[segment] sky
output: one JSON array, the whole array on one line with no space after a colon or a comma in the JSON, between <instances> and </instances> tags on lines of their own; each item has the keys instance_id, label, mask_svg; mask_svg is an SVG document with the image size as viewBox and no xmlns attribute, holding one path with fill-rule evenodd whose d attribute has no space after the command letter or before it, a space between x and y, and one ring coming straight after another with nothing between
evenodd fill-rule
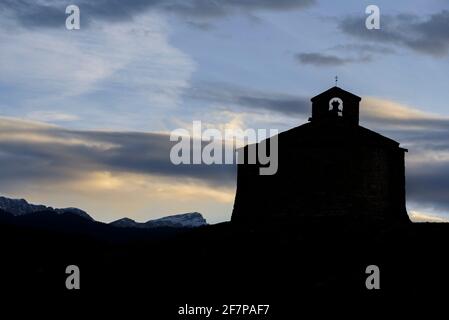
<instances>
[{"instance_id":1,"label":"sky","mask_svg":"<svg viewBox=\"0 0 449 320\"><path fill-rule=\"evenodd\" d=\"M406 148L407 208L410 216L416 221L444 221L449 219L449 5L446 0L411 1L237 0L88 0L0 0L0 195L58 207L79 207L98 220L108 222L124 217L143 221L167 215L194 211L201 212L210 223L230 220L235 192L236 167L232 165L173 165L170 161L170 132L179 128L191 130L193 121L201 121L204 128L232 129L273 128L283 131L307 122L310 112L310 98L334 85L334 76L338 75L340 87L361 96L361 124L398 141ZM365 28L366 7L373 4L380 8L380 30L369 30ZM73 3L80 8L80 30L67 30L65 8Z\"/></svg>"}]
</instances>

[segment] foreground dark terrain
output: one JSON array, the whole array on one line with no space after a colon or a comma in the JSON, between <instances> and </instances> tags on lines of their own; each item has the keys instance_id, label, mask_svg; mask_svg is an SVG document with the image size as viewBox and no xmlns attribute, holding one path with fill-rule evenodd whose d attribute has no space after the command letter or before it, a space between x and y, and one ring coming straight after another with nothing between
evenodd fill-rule
<instances>
[{"instance_id":1,"label":"foreground dark terrain","mask_svg":"<svg viewBox=\"0 0 449 320\"><path fill-rule=\"evenodd\" d=\"M1 280L3 293L20 292L22 296L33 292L35 298L56 295L60 297L97 297L110 295L121 300L143 299L151 310L175 315L179 305L192 304L271 304L277 313L294 312L298 300L327 296L390 300L399 297L424 297L444 291L449 283L448 266L445 247L449 239L449 225L434 223L414 223L392 226L358 224L341 221L302 221L295 224L261 227L257 229L238 228L227 222L193 229L160 228L149 230L130 228L118 228L70 214L56 215L45 212L17 217L1 211L0 236L2 247ZM72 264L79 266L81 274L81 289L68 291L65 286L65 267ZM365 268L372 264L380 266L380 290L367 290Z\"/></svg>"}]
</instances>

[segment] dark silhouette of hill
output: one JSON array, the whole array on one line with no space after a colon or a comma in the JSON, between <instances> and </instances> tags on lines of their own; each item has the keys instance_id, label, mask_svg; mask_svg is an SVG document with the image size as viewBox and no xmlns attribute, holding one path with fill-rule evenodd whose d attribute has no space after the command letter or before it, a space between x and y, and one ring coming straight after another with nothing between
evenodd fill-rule
<instances>
[{"instance_id":1,"label":"dark silhouette of hill","mask_svg":"<svg viewBox=\"0 0 449 320\"><path fill-rule=\"evenodd\" d=\"M75 296L91 297L112 295L124 301L140 300L157 301L152 308L162 313L173 313L176 306L195 301L203 303L269 303L277 307L277 313L294 313L295 299L311 299L334 296L362 299L388 300L397 297L415 297L437 295L449 284L448 268L449 264L444 253L449 242L449 223L415 223L386 226L385 224L348 223L337 219L333 221L309 221L299 224L266 226L255 229L224 223L192 229L163 228L159 229L119 228L110 225L87 220L75 215L54 215L44 212L34 215L16 217L0 212L0 241L3 245L1 270L3 291L38 292L42 295L62 294L68 298ZM79 265L82 275L82 288L78 293L65 289L65 267L71 264ZM381 272L381 290L371 291L365 288L365 268L372 264L379 265Z\"/></svg>"},{"instance_id":2,"label":"dark silhouette of hill","mask_svg":"<svg viewBox=\"0 0 449 320\"><path fill-rule=\"evenodd\" d=\"M137 228L123 228L85 218L75 213L54 214L53 210L35 212L31 214L27 214L15 216L5 211L0 209L0 223L5 227L9 227L18 230L31 230L39 233L62 234L75 237L79 236L95 238L104 241L116 242L117 241L132 241L136 239L145 238L149 239L169 236L173 233L183 232L182 228L175 228L162 226L148 230Z\"/></svg>"}]
</instances>

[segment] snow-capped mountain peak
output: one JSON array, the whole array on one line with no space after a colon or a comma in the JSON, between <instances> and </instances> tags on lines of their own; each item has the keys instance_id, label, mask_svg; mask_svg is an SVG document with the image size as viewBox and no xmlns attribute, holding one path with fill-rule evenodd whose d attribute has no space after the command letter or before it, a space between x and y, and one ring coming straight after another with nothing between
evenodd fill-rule
<instances>
[{"instance_id":1,"label":"snow-capped mountain peak","mask_svg":"<svg viewBox=\"0 0 449 320\"><path fill-rule=\"evenodd\" d=\"M129 218L125 217L112 222L110 224L117 227L139 227L139 224L141 223L136 222L136 221Z\"/></svg>"},{"instance_id":2,"label":"snow-capped mountain peak","mask_svg":"<svg viewBox=\"0 0 449 320\"><path fill-rule=\"evenodd\" d=\"M179 227L197 227L202 226L207 224L207 222L200 213L196 212L180 214L165 217L149 221L145 223L147 226L152 227L170 226Z\"/></svg>"},{"instance_id":3,"label":"snow-capped mountain peak","mask_svg":"<svg viewBox=\"0 0 449 320\"><path fill-rule=\"evenodd\" d=\"M1 209L15 216L19 216L43 211L50 211L56 214L67 214L65 213L75 214L92 221L95 220L86 213L86 212L77 208L56 208L48 207L44 205L37 205L28 203L25 199L13 199L0 196L0 209Z\"/></svg>"},{"instance_id":4,"label":"snow-capped mountain peak","mask_svg":"<svg viewBox=\"0 0 449 320\"><path fill-rule=\"evenodd\" d=\"M134 228L143 228L148 229L164 227L175 228L193 228L207 225L208 223L200 213L196 212L190 212L192 213L187 213L168 216L144 222L136 222L135 220L125 217L110 223L110 225L117 227ZM28 203L25 199L13 199L0 196L0 209L15 216L19 216L42 212L53 213L57 215L68 214L74 214L91 221L95 221L91 216L84 211L74 207L64 208L54 208L43 205L37 205Z\"/></svg>"},{"instance_id":5,"label":"snow-capped mountain peak","mask_svg":"<svg viewBox=\"0 0 449 320\"><path fill-rule=\"evenodd\" d=\"M188 213L169 216L141 223L128 218L123 218L110 223L112 225L117 227L144 228L173 227L171 228L192 228L207 225L207 222L201 214L197 212L191 212L193 213Z\"/></svg>"}]
</instances>

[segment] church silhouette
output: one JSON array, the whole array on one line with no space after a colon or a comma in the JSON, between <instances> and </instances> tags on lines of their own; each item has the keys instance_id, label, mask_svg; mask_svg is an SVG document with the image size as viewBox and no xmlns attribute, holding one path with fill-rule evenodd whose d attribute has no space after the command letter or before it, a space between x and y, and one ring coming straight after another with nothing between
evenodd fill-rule
<instances>
[{"instance_id":1,"label":"church silhouette","mask_svg":"<svg viewBox=\"0 0 449 320\"><path fill-rule=\"evenodd\" d=\"M273 175L259 175L261 165L244 163L238 165L237 189L232 216L232 223L251 225L279 223L293 224L304 221L340 221L362 223L368 222L391 223L409 222L405 202L405 178L404 155L407 150L400 147L398 142L363 127L359 125L359 109L360 97L335 86L310 99L312 103L312 115L307 123L278 134L278 171ZM269 145L271 138L263 142ZM248 153L248 145L242 151ZM252 146L258 148L260 143Z\"/></svg>"}]
</instances>

